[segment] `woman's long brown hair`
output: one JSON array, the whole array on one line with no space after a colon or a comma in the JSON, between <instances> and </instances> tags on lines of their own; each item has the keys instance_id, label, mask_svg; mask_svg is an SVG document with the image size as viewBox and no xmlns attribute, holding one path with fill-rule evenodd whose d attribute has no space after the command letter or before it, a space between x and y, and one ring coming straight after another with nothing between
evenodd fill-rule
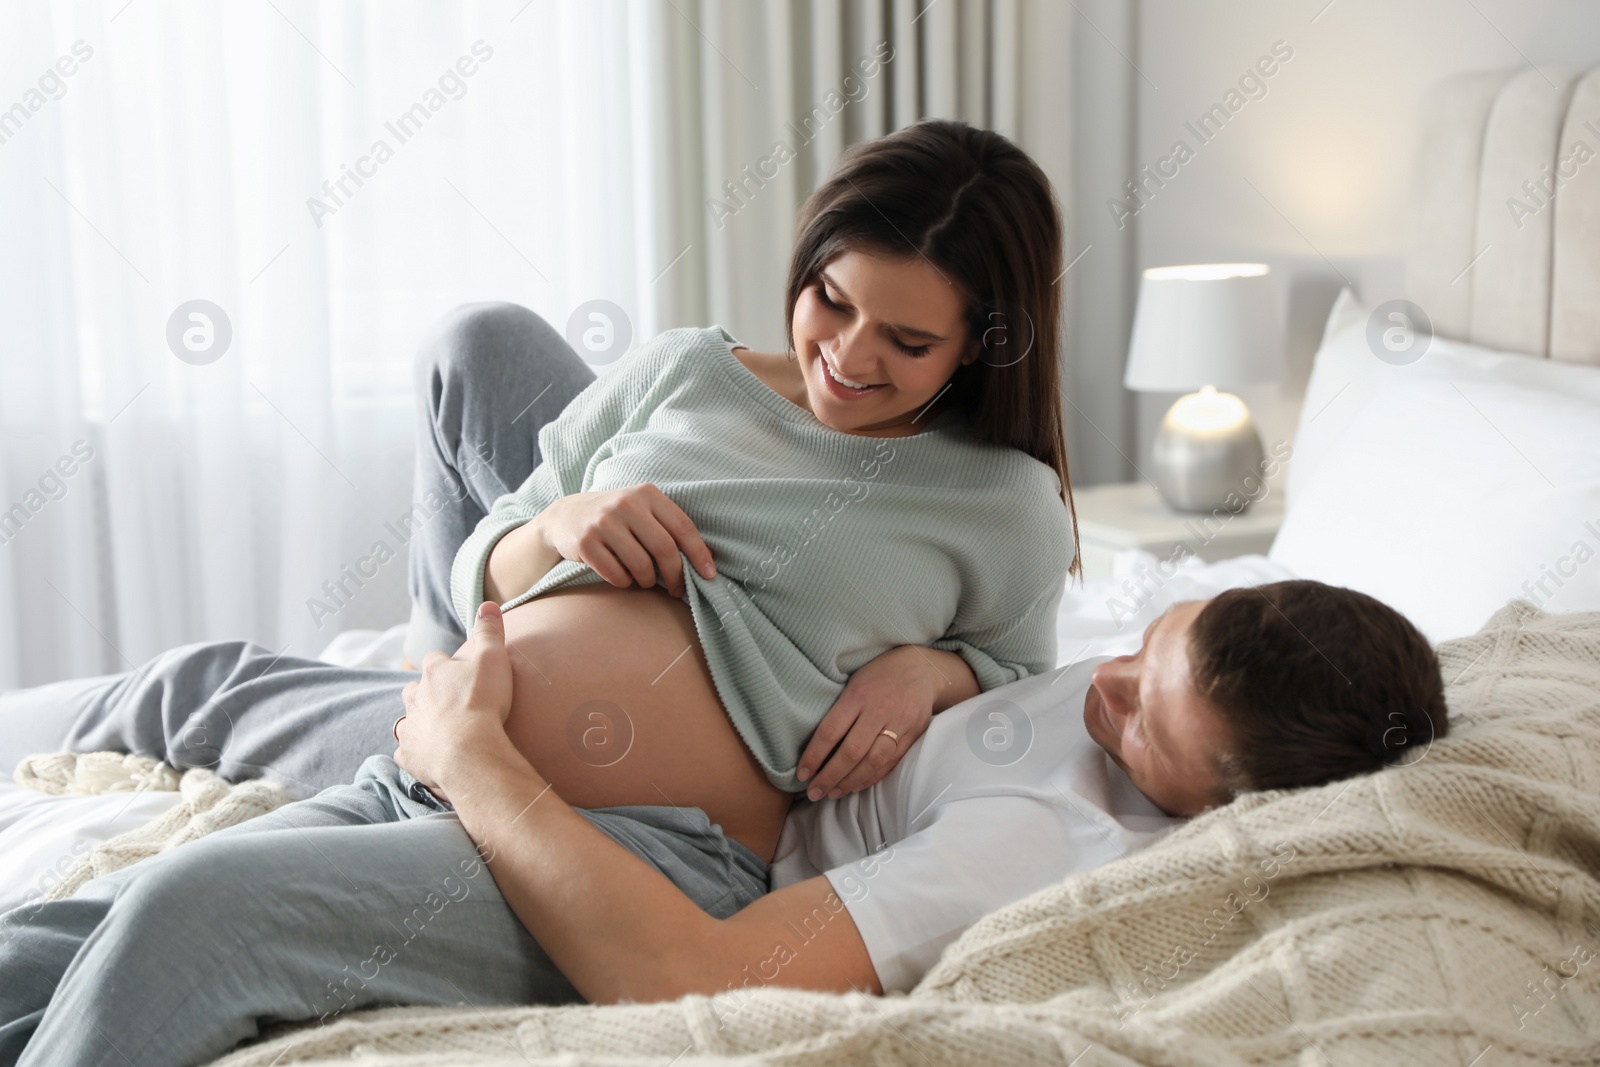
<instances>
[{"instance_id":1,"label":"woman's long brown hair","mask_svg":"<svg viewBox=\"0 0 1600 1067\"><path fill-rule=\"evenodd\" d=\"M808 198L802 210L787 282L785 332L793 349L793 310L800 296L834 257L851 250L923 257L957 286L967 302L969 335L982 345L980 359L958 367L949 384L953 398L967 413L970 430L979 440L1019 448L1057 471L1061 499L1071 517L1075 553L1068 574L1080 575L1082 569L1060 403L1060 289L1057 284L1062 256L1062 218L1046 175L1027 154L1002 135L952 120L924 120L889 135L848 147L833 175Z\"/></svg>"}]
</instances>

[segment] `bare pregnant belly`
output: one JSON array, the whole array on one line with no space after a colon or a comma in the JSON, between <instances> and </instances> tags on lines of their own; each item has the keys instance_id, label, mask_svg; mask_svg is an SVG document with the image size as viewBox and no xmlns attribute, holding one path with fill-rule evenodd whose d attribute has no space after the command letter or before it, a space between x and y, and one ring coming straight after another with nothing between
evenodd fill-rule
<instances>
[{"instance_id":1,"label":"bare pregnant belly","mask_svg":"<svg viewBox=\"0 0 1600 1067\"><path fill-rule=\"evenodd\" d=\"M735 729L717 695L688 604L657 588L621 588L601 583L551 591L505 613L514 679L513 705L506 727L511 741L570 805L586 808L625 805L663 805L700 808L731 837L769 862L793 797L771 785Z\"/></svg>"}]
</instances>

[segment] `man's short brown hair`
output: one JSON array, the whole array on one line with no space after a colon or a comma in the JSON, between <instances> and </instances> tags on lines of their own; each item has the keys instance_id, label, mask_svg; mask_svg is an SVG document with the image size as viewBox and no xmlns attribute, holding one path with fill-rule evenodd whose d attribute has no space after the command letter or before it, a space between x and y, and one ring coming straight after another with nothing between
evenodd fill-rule
<instances>
[{"instance_id":1,"label":"man's short brown hair","mask_svg":"<svg viewBox=\"0 0 1600 1067\"><path fill-rule=\"evenodd\" d=\"M1424 749L1449 729L1438 656L1425 637L1399 612L1367 594L1310 580L1291 580L1225 591L1209 601L1192 622L1188 637L1191 677L1197 691L1218 711L1235 738L1231 751L1217 754L1216 764L1228 793L1310 786L1365 773Z\"/></svg>"}]
</instances>

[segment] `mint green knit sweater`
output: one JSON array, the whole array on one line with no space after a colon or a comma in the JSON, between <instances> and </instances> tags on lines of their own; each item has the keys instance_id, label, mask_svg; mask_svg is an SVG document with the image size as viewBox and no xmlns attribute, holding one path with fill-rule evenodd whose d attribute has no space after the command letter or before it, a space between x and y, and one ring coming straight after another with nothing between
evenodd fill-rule
<instances>
[{"instance_id":1,"label":"mint green knit sweater","mask_svg":"<svg viewBox=\"0 0 1600 1067\"><path fill-rule=\"evenodd\" d=\"M727 330L712 327L671 329L638 348L579 394L538 436L543 460L519 489L500 498L463 544L451 570L454 607L468 631L482 600L485 563L496 541L562 496L652 482L687 513L710 549L718 574L708 581L683 558L686 594L719 697L738 731L775 786L795 793L805 788L794 776L800 752L855 670L895 645L914 644L960 653L985 691L1055 666L1055 620L1074 546L1055 471L1020 450L977 441L967 430L965 413L953 407L913 437L879 438L838 432L773 390L739 361ZM583 562L563 560L530 588L505 603L507 610L555 588L604 581Z\"/></svg>"}]
</instances>

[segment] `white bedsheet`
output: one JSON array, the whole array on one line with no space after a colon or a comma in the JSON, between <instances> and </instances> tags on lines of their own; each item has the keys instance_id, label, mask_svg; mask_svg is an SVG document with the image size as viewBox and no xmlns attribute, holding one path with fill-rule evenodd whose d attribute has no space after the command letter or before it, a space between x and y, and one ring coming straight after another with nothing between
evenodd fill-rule
<instances>
[{"instance_id":1,"label":"white bedsheet","mask_svg":"<svg viewBox=\"0 0 1600 1067\"><path fill-rule=\"evenodd\" d=\"M52 796L6 781L0 781L0 913L46 894L63 875L99 843L158 818L180 802L182 796L174 791L151 791L89 796Z\"/></svg>"}]
</instances>

